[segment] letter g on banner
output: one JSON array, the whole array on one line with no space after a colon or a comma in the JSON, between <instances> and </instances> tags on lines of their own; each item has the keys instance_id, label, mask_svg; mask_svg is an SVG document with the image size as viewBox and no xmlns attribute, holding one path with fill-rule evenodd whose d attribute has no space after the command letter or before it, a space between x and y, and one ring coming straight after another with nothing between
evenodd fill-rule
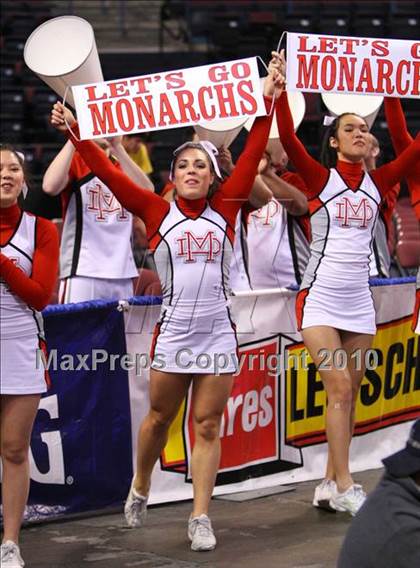
<instances>
[{"instance_id":1,"label":"letter g on banner","mask_svg":"<svg viewBox=\"0 0 420 568\"><path fill-rule=\"evenodd\" d=\"M44 432L40 434L41 440L46 447L48 458L49 469L45 472L40 471L37 465L37 452L35 448L37 444L33 444L29 452L29 458L31 478L34 481L45 484L54 484L65 485L64 458L62 440L59 429L54 431ZM54 395L49 397L41 398L39 406L39 410L45 410L49 415L51 419L56 419L59 417L58 408L58 396Z\"/></svg>"}]
</instances>

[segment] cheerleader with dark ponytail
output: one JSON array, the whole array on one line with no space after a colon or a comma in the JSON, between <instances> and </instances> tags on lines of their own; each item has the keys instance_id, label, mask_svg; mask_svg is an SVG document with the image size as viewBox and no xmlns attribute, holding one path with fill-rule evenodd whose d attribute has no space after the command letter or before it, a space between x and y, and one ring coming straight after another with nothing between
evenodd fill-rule
<instances>
[{"instance_id":1,"label":"cheerleader with dark ponytail","mask_svg":"<svg viewBox=\"0 0 420 568\"><path fill-rule=\"evenodd\" d=\"M349 468L349 450L353 432L355 406L361 381L364 375L366 354L376 332L374 304L369 286L369 261L375 223L381 201L399 180L411 173L420 159L420 136L392 162L369 172L363 171L363 164L371 146L371 137L366 121L356 114L346 113L336 118L328 128L323 149L324 166L312 158L296 136L286 95L283 91L276 109L280 137L288 156L305 182L312 229L311 255L296 302L297 321L305 344L320 373L327 394L326 429L329 453L325 479L316 489L313 504L355 514L365 500L365 494L361 486L354 483ZM338 367L334 364L336 352L346 353L346 365ZM277 59L279 71L284 75L285 63L283 56L272 54Z\"/></svg>"}]
</instances>

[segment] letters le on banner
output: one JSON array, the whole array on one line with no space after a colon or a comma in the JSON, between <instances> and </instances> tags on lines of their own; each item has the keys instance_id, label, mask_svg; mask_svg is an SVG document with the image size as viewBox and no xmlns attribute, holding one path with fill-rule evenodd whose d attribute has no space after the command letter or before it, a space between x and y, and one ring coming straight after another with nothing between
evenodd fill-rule
<instances>
[{"instance_id":1,"label":"letters le on banner","mask_svg":"<svg viewBox=\"0 0 420 568\"><path fill-rule=\"evenodd\" d=\"M228 119L235 117L259 116L266 113L260 83L256 57L150 75L72 87L82 140L102 137L186 126L208 121Z\"/></svg>"},{"instance_id":2,"label":"letters le on banner","mask_svg":"<svg viewBox=\"0 0 420 568\"><path fill-rule=\"evenodd\" d=\"M287 33L287 80L289 89L314 92L327 92L365 94L415 98L420 97L420 41L389 39L358 38L339 36L328 36L299 33Z\"/></svg>"}]
</instances>

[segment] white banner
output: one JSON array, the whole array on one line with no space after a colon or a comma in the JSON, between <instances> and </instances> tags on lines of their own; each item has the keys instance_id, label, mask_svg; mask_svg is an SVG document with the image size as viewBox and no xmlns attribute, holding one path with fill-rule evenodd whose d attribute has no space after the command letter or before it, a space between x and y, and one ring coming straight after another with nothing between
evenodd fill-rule
<instances>
[{"instance_id":1,"label":"white banner","mask_svg":"<svg viewBox=\"0 0 420 568\"><path fill-rule=\"evenodd\" d=\"M258 72L257 58L250 58L180 70L76 86L72 88L82 139L92 139L123 134L173 128L219 120L262 115L266 113Z\"/></svg>"},{"instance_id":2,"label":"white banner","mask_svg":"<svg viewBox=\"0 0 420 568\"><path fill-rule=\"evenodd\" d=\"M348 93L414 98L420 97L420 41L346 37L287 32L287 89L314 92Z\"/></svg>"},{"instance_id":3,"label":"white banner","mask_svg":"<svg viewBox=\"0 0 420 568\"><path fill-rule=\"evenodd\" d=\"M240 369L226 408L221 429L222 454L215 494L231 493L323 477L327 458L325 427L326 396L320 378L305 349L295 323L295 292L278 292L231 298L240 347ZM358 471L379 467L383 458L404 446L412 419L420 415L420 338L411 332L411 321L414 303L414 283L372 287L377 313L378 331L373 344L357 404L355 434L351 450L351 470ZM168 443L154 471L151 498L152 503L192 498L191 473L191 449L194 442L189 398L183 406L170 430ZM133 353L148 353L154 325L159 313L159 307L133 306L125 316L127 351ZM141 372L130 371L130 392L133 444L135 449L138 426L148 410L148 369Z\"/></svg>"}]
</instances>

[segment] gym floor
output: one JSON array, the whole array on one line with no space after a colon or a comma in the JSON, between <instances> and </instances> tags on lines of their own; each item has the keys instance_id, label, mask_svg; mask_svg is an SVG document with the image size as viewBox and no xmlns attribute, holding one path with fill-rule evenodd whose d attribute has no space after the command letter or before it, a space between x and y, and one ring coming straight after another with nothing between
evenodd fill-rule
<instances>
[{"instance_id":1,"label":"gym floor","mask_svg":"<svg viewBox=\"0 0 420 568\"><path fill-rule=\"evenodd\" d=\"M339 513L330 513L313 508L311 504L316 481L297 484L296 490L256 499L239 502L216 499L212 501L210 513L218 544L215 551L198 553L191 551L187 537L187 521L191 508L191 502L176 503L149 508L147 523L142 529L130 529L126 527L122 513L67 521L55 522L24 528L21 534L21 552L28 568L226 568L334 568L343 538L351 520L350 515ZM382 470L373 470L355 474L355 481L362 484L367 492L372 491L382 474Z\"/></svg>"}]
</instances>

